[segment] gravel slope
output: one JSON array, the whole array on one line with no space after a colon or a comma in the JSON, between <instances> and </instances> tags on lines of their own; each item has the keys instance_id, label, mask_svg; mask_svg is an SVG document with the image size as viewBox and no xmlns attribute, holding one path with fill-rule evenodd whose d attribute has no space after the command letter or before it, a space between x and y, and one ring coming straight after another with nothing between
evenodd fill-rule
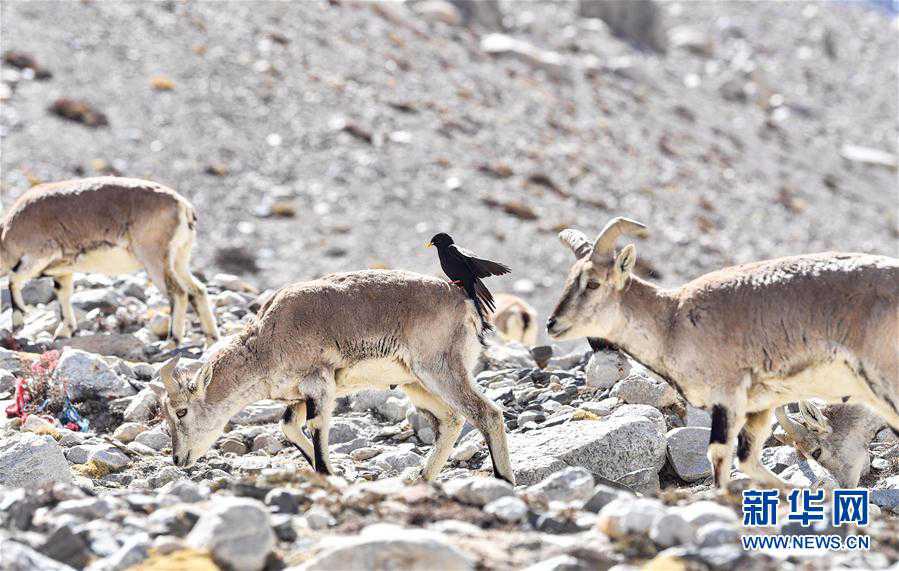
<instances>
[{"instance_id":1,"label":"gravel slope","mask_svg":"<svg viewBox=\"0 0 899 571\"><path fill-rule=\"evenodd\" d=\"M578 18L571 3L510 8L511 35L561 54L572 65L571 81L556 81L518 61L484 55L476 32L426 21L399 5L405 25L394 23L375 7L344 2L265 3L88 3L8 2L2 4L2 49L27 51L54 74L51 80L33 82L5 65L3 80L14 89L2 108L2 196L6 204L33 182L113 171L168 183L194 200L202 217L196 264L208 273L238 269L218 251L229 246L245 247L261 268L251 279L265 288L334 271L381 265L439 273L436 255L421 246L436 231L450 231L463 245L514 267L513 277L491 281L493 289L522 291L543 313L551 308L570 259L553 235L564 224L596 232L611 215L627 215L648 223L654 233L638 250L670 285L723 265L765 257L831 249L897 254L896 173L888 168L853 163L839 157L845 143L897 153L896 26L881 12L847 4L765 3L689 3L665 5L668 27L694 30L703 41L693 49L673 47L666 56L638 52L593 21ZM91 128L53 116L46 108L58 97L85 98L108 116L109 127ZM293 218L260 218L255 214L277 197L297 208ZM520 203L537 218L527 221L486 204L485 199ZM752 81L755 92L745 101L727 99L721 92ZM174 89L160 92L151 85L157 75L172 80ZM223 166L224 177L206 173L210 165Z\"/></svg>"}]
</instances>

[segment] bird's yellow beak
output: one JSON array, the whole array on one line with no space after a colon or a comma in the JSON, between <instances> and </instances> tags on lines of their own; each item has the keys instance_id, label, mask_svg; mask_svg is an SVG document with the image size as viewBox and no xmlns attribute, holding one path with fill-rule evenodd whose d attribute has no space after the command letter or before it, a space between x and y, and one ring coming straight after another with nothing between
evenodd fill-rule
<instances>
[{"instance_id":1,"label":"bird's yellow beak","mask_svg":"<svg viewBox=\"0 0 899 571\"><path fill-rule=\"evenodd\" d=\"M433 243L431 242L427 242L429 243L425 244L426 248L429 248L433 246Z\"/></svg>"}]
</instances>

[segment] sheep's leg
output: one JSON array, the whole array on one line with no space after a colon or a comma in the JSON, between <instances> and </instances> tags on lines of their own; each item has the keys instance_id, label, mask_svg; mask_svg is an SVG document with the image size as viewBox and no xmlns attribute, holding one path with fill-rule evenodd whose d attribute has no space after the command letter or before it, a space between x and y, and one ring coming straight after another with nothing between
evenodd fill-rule
<instances>
[{"instance_id":1,"label":"sheep's leg","mask_svg":"<svg viewBox=\"0 0 899 571\"><path fill-rule=\"evenodd\" d=\"M308 424L312 431L313 458L315 471L326 475L335 474L330 462L328 450L330 422L335 400L336 392L333 373L327 374L323 372L306 378L306 382L312 386L306 401L307 415L309 419Z\"/></svg>"},{"instance_id":2,"label":"sheep's leg","mask_svg":"<svg viewBox=\"0 0 899 571\"><path fill-rule=\"evenodd\" d=\"M747 391L741 387L737 387L734 393L715 399L711 408L711 430L708 457L712 467L714 485L720 489L725 487L730 480L734 449L738 435L746 421L746 411Z\"/></svg>"},{"instance_id":3,"label":"sheep's leg","mask_svg":"<svg viewBox=\"0 0 899 571\"><path fill-rule=\"evenodd\" d=\"M186 292L173 272L166 270L164 278L170 302L170 322L168 335L169 339L173 339L178 344L180 344L185 333L186 312L188 303L188 297Z\"/></svg>"},{"instance_id":4,"label":"sheep's leg","mask_svg":"<svg viewBox=\"0 0 899 571\"><path fill-rule=\"evenodd\" d=\"M188 244L182 245L177 251L172 253L174 262L172 269L181 286L187 293L189 301L194 308L201 322L202 329L207 338L212 341L219 339L219 333L210 301L208 297L206 287L189 271L189 265L192 241Z\"/></svg>"},{"instance_id":5,"label":"sheep's leg","mask_svg":"<svg viewBox=\"0 0 899 571\"><path fill-rule=\"evenodd\" d=\"M461 356L449 355L441 366L437 365L418 364L413 367L413 372L422 382L429 391L437 395L455 410L460 412L484 435L491 457L495 477L505 480L514 485L515 479L509 456L502 413L496 405L490 401L473 386L471 377Z\"/></svg>"},{"instance_id":6,"label":"sheep's leg","mask_svg":"<svg viewBox=\"0 0 899 571\"><path fill-rule=\"evenodd\" d=\"M288 441L294 445L301 453L310 466L315 469L313 444L303 431L307 417L307 409L305 400L289 405L282 418L280 425L281 429Z\"/></svg>"},{"instance_id":7,"label":"sheep's leg","mask_svg":"<svg viewBox=\"0 0 899 571\"><path fill-rule=\"evenodd\" d=\"M737 440L737 463L739 470L748 476L764 485L779 488L787 487L786 483L768 468L761 463L760 456L763 446L770 433L772 410L766 410L747 414L745 425L738 435Z\"/></svg>"},{"instance_id":8,"label":"sheep's leg","mask_svg":"<svg viewBox=\"0 0 899 571\"><path fill-rule=\"evenodd\" d=\"M463 427L464 421L462 417L454 412L444 401L418 383L404 384L402 388L417 409L430 414L434 419L436 437L434 447L426 458L422 473L423 480L432 480L443 468Z\"/></svg>"},{"instance_id":9,"label":"sheep's leg","mask_svg":"<svg viewBox=\"0 0 899 571\"><path fill-rule=\"evenodd\" d=\"M73 275L69 273L54 276L54 287L62 316L62 320L55 332L54 338L65 337L70 337L77 328L77 320L71 303L74 287Z\"/></svg>"}]
</instances>

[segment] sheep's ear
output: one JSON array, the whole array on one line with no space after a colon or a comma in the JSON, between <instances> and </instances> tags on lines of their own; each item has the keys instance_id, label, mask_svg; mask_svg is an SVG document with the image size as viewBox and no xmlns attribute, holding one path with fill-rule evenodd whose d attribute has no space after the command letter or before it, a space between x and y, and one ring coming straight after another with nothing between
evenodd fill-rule
<instances>
[{"instance_id":1,"label":"sheep's ear","mask_svg":"<svg viewBox=\"0 0 899 571\"><path fill-rule=\"evenodd\" d=\"M636 259L636 250L634 244L627 244L616 257L612 277L615 287L619 290L623 289L635 265Z\"/></svg>"},{"instance_id":2,"label":"sheep's ear","mask_svg":"<svg viewBox=\"0 0 899 571\"><path fill-rule=\"evenodd\" d=\"M168 361L160 368L159 373L160 378L167 392L171 395L177 394L180 390L180 386L174 377L178 361L180 360L180 355L177 355Z\"/></svg>"}]
</instances>

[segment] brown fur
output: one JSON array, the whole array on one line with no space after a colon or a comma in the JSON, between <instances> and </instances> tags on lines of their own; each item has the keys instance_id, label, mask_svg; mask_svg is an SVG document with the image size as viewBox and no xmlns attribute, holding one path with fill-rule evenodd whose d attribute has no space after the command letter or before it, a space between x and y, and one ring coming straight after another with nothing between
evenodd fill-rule
<instances>
[{"instance_id":1,"label":"brown fur","mask_svg":"<svg viewBox=\"0 0 899 571\"><path fill-rule=\"evenodd\" d=\"M492 320L498 331L504 339L517 341L531 347L537 343L537 312L533 307L521 298L512 294L500 293L495 295L496 310L492 316Z\"/></svg>"},{"instance_id":2,"label":"brown fur","mask_svg":"<svg viewBox=\"0 0 899 571\"><path fill-rule=\"evenodd\" d=\"M157 183L135 179L114 177L98 177L38 185L25 192L5 214L0 225L0 272L9 274L14 313L14 325L21 321L21 312L25 309L21 297L21 287L27 280L43 275L54 277L64 318L57 335L71 335L77 324L69 301L72 291L72 272L77 271L99 271L112 274L125 273L143 266L157 287L173 300L171 336L180 341L183 328L184 314L189 297L200 317L207 336L217 338L218 334L204 287L190 273L188 265L195 234L196 214L189 202L173 190Z\"/></svg>"},{"instance_id":3,"label":"brown fur","mask_svg":"<svg viewBox=\"0 0 899 571\"><path fill-rule=\"evenodd\" d=\"M484 433L500 477L515 481L509 462L501 412L474 387L471 373L480 352L478 317L462 290L440 279L402 271L371 270L338 274L282 288L260 311L256 321L218 348L191 382L178 382L177 377L167 383L167 414L182 446L175 445L175 460L186 465L205 453L231 416L249 403L264 398L277 399L291 404L291 414L285 420L285 435L300 448L320 472L332 473L327 453L329 420L336 396L364 389L400 385L416 406L430 413L437 421L437 441L423 473L430 479L442 468L466 417ZM312 445L301 434L308 407L314 411L308 425L313 429ZM183 422L173 422L180 407L186 411ZM321 463L313 459L320 454Z\"/></svg>"},{"instance_id":4,"label":"brown fur","mask_svg":"<svg viewBox=\"0 0 899 571\"><path fill-rule=\"evenodd\" d=\"M750 433L751 455L740 467L752 476L771 481L772 474L762 472L756 458L773 408L792 401L820 397L836 403L846 395L873 408L895 427L899 422L899 259L861 254L826 253L787 257L737 266L710 273L675 289L662 289L629 273L636 260L632 244L616 256L613 250L583 252L572 268L561 299L550 321L550 334L559 340L583 336L600 337L623 348L678 387L694 406L721 406L727 411L727 444L710 445L711 463L727 473L716 474L720 483L727 479L734 440L745 424ZM575 249L584 242L568 234L562 238Z\"/></svg>"}]
</instances>

